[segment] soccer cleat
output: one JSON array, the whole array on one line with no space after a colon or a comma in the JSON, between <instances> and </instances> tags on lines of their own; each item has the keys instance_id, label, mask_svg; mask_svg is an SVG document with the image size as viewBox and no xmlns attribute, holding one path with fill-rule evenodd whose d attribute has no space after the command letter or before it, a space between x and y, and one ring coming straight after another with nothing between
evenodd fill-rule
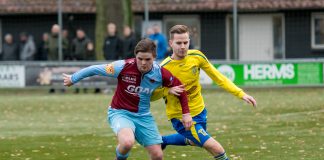
<instances>
[{"instance_id":1,"label":"soccer cleat","mask_svg":"<svg viewBox=\"0 0 324 160\"><path fill-rule=\"evenodd\" d=\"M161 145L161 149L164 150L165 149L167 145L163 143Z\"/></svg>"},{"instance_id":2,"label":"soccer cleat","mask_svg":"<svg viewBox=\"0 0 324 160\"><path fill-rule=\"evenodd\" d=\"M164 136L162 136L162 140L163 142L161 144L161 149L164 150L166 148L167 144L166 145L167 140L166 142L166 137Z\"/></svg>"}]
</instances>

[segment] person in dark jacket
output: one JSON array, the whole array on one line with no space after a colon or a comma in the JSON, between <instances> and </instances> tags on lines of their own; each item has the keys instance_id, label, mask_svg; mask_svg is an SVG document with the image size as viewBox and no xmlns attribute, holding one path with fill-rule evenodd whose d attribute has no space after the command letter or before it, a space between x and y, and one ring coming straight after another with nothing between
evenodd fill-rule
<instances>
[{"instance_id":1,"label":"person in dark jacket","mask_svg":"<svg viewBox=\"0 0 324 160\"><path fill-rule=\"evenodd\" d=\"M47 56L49 61L57 61L59 56L58 49L58 39L60 32L60 26L56 24L54 24L51 29L51 33L49 37L49 49L48 56Z\"/></svg>"},{"instance_id":2,"label":"person in dark jacket","mask_svg":"<svg viewBox=\"0 0 324 160\"><path fill-rule=\"evenodd\" d=\"M48 61L57 61L59 60L58 43L59 45L58 41L59 35L61 31L61 27L58 24L54 24L51 29L51 34L49 36L48 48L48 53L47 57ZM55 88L50 88L49 93L55 93ZM65 93L65 89L60 89L61 93ZM62 43L62 48L64 48L64 42L63 44L64 38L63 36Z\"/></svg>"},{"instance_id":3,"label":"person in dark jacket","mask_svg":"<svg viewBox=\"0 0 324 160\"><path fill-rule=\"evenodd\" d=\"M88 37L87 39L85 32L81 29L78 29L76 32L77 37L72 41L72 49L73 59L78 60L86 60L86 52L88 43L92 42L91 41Z\"/></svg>"},{"instance_id":4,"label":"person in dark jacket","mask_svg":"<svg viewBox=\"0 0 324 160\"><path fill-rule=\"evenodd\" d=\"M15 44L13 40L13 36L10 34L6 34L4 40L4 41L1 52L0 53L0 59L6 61L15 61L19 59L18 52L18 48L17 44Z\"/></svg>"},{"instance_id":5,"label":"person in dark jacket","mask_svg":"<svg viewBox=\"0 0 324 160\"><path fill-rule=\"evenodd\" d=\"M123 44L123 54L124 58L128 59L129 58L133 58L134 56L134 51L136 44L136 40L135 36L132 31L130 27L128 26L124 26L123 35L124 35Z\"/></svg>"},{"instance_id":6,"label":"person in dark jacket","mask_svg":"<svg viewBox=\"0 0 324 160\"><path fill-rule=\"evenodd\" d=\"M110 23L107 25L107 29L108 35L105 39L103 47L104 56L106 60L114 60L121 59L123 55L122 54L122 42L120 38L117 35L116 25L114 23Z\"/></svg>"},{"instance_id":7,"label":"person in dark jacket","mask_svg":"<svg viewBox=\"0 0 324 160\"><path fill-rule=\"evenodd\" d=\"M63 56L63 60L68 60L66 61L73 60L73 59L72 55L73 56L71 52L71 40L69 36L69 31L67 29L63 29L62 32L62 48Z\"/></svg>"},{"instance_id":8,"label":"person in dark jacket","mask_svg":"<svg viewBox=\"0 0 324 160\"><path fill-rule=\"evenodd\" d=\"M35 59L38 60L43 61L47 60L47 58L49 50L49 34L47 33L43 33L41 42L39 43L37 53Z\"/></svg>"}]
</instances>

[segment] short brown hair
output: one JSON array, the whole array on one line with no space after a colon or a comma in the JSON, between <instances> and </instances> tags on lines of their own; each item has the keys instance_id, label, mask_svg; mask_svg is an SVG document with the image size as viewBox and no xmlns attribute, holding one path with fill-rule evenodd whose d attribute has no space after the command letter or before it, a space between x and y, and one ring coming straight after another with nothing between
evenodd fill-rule
<instances>
[{"instance_id":1,"label":"short brown hair","mask_svg":"<svg viewBox=\"0 0 324 160\"><path fill-rule=\"evenodd\" d=\"M138 42L134 50L135 57L138 53L139 52L145 52L152 53L152 54L155 59L156 55L156 47L155 43L151 40L146 38Z\"/></svg>"},{"instance_id":2,"label":"short brown hair","mask_svg":"<svg viewBox=\"0 0 324 160\"><path fill-rule=\"evenodd\" d=\"M171 39L173 39L174 34L179 34L188 33L189 35L189 30L187 26L185 25L176 25L172 27L169 32L170 38Z\"/></svg>"}]
</instances>

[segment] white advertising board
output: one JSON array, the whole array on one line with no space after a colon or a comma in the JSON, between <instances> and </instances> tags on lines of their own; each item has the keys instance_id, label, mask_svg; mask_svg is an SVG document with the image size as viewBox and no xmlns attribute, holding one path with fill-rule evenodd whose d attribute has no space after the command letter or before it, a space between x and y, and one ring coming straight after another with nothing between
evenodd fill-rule
<instances>
[{"instance_id":1,"label":"white advertising board","mask_svg":"<svg viewBox=\"0 0 324 160\"><path fill-rule=\"evenodd\" d=\"M13 88L20 87L25 87L25 66L21 65L0 65L0 88L6 88L15 87Z\"/></svg>"}]
</instances>

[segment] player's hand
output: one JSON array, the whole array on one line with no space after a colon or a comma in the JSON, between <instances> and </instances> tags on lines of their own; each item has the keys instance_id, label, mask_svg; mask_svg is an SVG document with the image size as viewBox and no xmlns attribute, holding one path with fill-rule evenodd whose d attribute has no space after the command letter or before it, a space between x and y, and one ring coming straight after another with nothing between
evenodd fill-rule
<instances>
[{"instance_id":1,"label":"player's hand","mask_svg":"<svg viewBox=\"0 0 324 160\"><path fill-rule=\"evenodd\" d=\"M192 125L192 118L190 114L191 113L186 113L188 114L183 114L182 116L182 120L183 126L184 126L186 130L190 130L190 129Z\"/></svg>"},{"instance_id":2,"label":"player's hand","mask_svg":"<svg viewBox=\"0 0 324 160\"><path fill-rule=\"evenodd\" d=\"M176 96L180 96L181 93L185 91L185 86L183 85L178 85L180 86L175 86L169 89L169 93L175 95Z\"/></svg>"},{"instance_id":3,"label":"player's hand","mask_svg":"<svg viewBox=\"0 0 324 160\"><path fill-rule=\"evenodd\" d=\"M69 75L64 73L62 74L63 78L63 85L66 86L72 86L73 84L71 79L71 75Z\"/></svg>"},{"instance_id":4,"label":"player's hand","mask_svg":"<svg viewBox=\"0 0 324 160\"><path fill-rule=\"evenodd\" d=\"M251 96L247 94L246 94L241 98L248 103L253 105L253 107L256 107L257 105L257 103L255 99Z\"/></svg>"}]
</instances>

